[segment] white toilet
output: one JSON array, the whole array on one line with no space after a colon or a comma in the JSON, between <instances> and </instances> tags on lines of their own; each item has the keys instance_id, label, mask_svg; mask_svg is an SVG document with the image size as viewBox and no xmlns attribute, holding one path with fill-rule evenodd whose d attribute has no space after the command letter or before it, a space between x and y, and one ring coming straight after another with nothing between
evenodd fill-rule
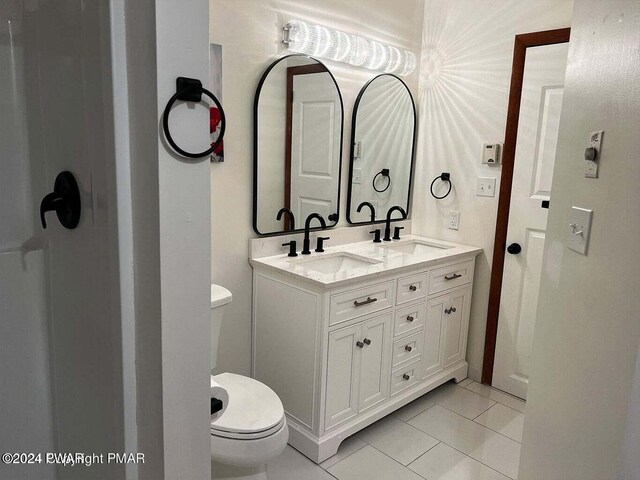
<instances>
[{"instance_id":1,"label":"white toilet","mask_svg":"<svg viewBox=\"0 0 640 480\"><path fill-rule=\"evenodd\" d=\"M272 389L260 382L249 377L228 373L212 376L212 383L225 390L228 400L222 411L212 416L211 429L212 479L263 480L268 479L266 468L268 462L282 453L288 441L288 429L281 400ZM211 343L212 347L211 368L216 367L219 333L223 318L225 307L232 299L232 294L226 288L211 284L212 332Z\"/></svg>"}]
</instances>

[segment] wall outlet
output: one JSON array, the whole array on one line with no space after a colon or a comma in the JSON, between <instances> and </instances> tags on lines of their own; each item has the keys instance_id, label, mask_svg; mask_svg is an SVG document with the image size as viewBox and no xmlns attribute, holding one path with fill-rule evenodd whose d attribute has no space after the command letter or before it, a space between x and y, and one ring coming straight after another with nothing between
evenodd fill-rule
<instances>
[{"instance_id":1,"label":"wall outlet","mask_svg":"<svg viewBox=\"0 0 640 480\"><path fill-rule=\"evenodd\" d=\"M458 230L459 228L460 216L460 212L458 211L450 211L449 216L449 224L448 228L454 230Z\"/></svg>"},{"instance_id":2,"label":"wall outlet","mask_svg":"<svg viewBox=\"0 0 640 480\"><path fill-rule=\"evenodd\" d=\"M495 189L496 179L488 177L479 177L477 180L477 187L476 194L477 196L494 197L495 195Z\"/></svg>"},{"instance_id":3,"label":"wall outlet","mask_svg":"<svg viewBox=\"0 0 640 480\"><path fill-rule=\"evenodd\" d=\"M352 183L355 184L361 184L362 172L362 170L358 168L354 168L353 170Z\"/></svg>"}]
</instances>

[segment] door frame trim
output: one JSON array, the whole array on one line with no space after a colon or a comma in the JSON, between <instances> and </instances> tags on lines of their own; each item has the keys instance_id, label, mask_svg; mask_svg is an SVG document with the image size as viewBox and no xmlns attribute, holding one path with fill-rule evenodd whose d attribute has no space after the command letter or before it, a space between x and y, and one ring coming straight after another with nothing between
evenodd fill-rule
<instances>
[{"instance_id":1,"label":"door frame trim","mask_svg":"<svg viewBox=\"0 0 640 480\"><path fill-rule=\"evenodd\" d=\"M504 143L503 156L494 245L487 316L483 364L481 381L484 385L492 383L501 295L504 263L514 167L516 146L526 54L527 48L570 42L570 28L557 29L516 35L515 39L512 69Z\"/></svg>"}]
</instances>

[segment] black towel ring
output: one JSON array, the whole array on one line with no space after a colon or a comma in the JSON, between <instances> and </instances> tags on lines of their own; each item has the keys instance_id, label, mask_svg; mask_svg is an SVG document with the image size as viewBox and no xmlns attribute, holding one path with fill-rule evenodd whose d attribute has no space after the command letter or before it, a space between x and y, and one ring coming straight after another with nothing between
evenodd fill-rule
<instances>
[{"instance_id":1,"label":"black towel ring","mask_svg":"<svg viewBox=\"0 0 640 480\"><path fill-rule=\"evenodd\" d=\"M385 192L390 187L391 183L391 179L389 173L389 169L384 168L374 176L372 183L373 188L376 192L381 193ZM387 184L385 188L383 189L378 189L376 186L376 182L379 176L382 176L387 178Z\"/></svg>"},{"instance_id":2,"label":"black towel ring","mask_svg":"<svg viewBox=\"0 0 640 480\"><path fill-rule=\"evenodd\" d=\"M185 157L190 158L201 158L206 157L213 153L221 143L224 136L226 125L226 120L223 108L219 100L209 91L202 87L202 83L200 80L182 77L178 77L176 81L176 92L169 100L164 110L162 122L164 134L167 141L176 152ZM169 117L171 109L176 100L191 102L200 102L203 93L210 98L219 110L221 119L219 136L209 149L199 153L193 153L185 151L176 144L171 135L169 129Z\"/></svg>"},{"instance_id":3,"label":"black towel ring","mask_svg":"<svg viewBox=\"0 0 640 480\"><path fill-rule=\"evenodd\" d=\"M450 173L443 172L443 173L435 178L434 179L431 183L430 188L431 195L438 200L446 198L450 193L452 189L452 183L450 179ZM447 191L444 195L440 196L438 196L434 193L433 188L435 183L438 179L448 182L449 186Z\"/></svg>"}]
</instances>

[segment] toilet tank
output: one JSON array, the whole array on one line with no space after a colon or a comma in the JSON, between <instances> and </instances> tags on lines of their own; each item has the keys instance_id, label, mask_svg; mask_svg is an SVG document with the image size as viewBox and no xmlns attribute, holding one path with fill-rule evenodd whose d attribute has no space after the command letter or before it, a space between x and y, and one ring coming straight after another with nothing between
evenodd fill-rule
<instances>
[{"instance_id":1,"label":"toilet tank","mask_svg":"<svg viewBox=\"0 0 640 480\"><path fill-rule=\"evenodd\" d=\"M232 298L231 292L225 288L219 285L211 284L211 349L210 366L212 373L217 363L217 356L220 333L220 329L222 322L226 305L231 302Z\"/></svg>"}]
</instances>

